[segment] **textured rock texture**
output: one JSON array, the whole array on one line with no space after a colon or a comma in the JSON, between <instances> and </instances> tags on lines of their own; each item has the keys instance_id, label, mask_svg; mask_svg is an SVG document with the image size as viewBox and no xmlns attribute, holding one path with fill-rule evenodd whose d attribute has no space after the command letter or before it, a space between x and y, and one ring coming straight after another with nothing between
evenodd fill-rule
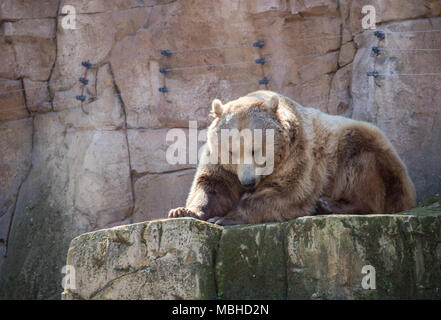
<instances>
[{"instance_id":1,"label":"textured rock texture","mask_svg":"<svg viewBox=\"0 0 441 320\"><path fill-rule=\"evenodd\" d=\"M170 128L183 128L187 134L188 120L196 120L200 129L208 124L208 105L215 97L226 101L261 88L271 89L291 97L304 105L374 123L385 131L408 167L420 200L439 193L441 189L441 145L440 76L404 76L369 78L365 74L372 69L371 45L377 44L372 32L361 29L361 8L368 4L376 7L378 28L389 32L380 47L401 48L407 51L385 51L377 61L378 72L388 74L441 73L439 51L411 51L407 49L441 48L441 32L413 33L408 30L441 30L441 0L256 0L234 1L197 0L70 0L0 0L0 237L0 298L58 298L65 254L71 239L82 233L113 226L164 217L169 208L183 205L191 183L195 164L170 165L165 159L166 135ZM94 65L88 72L86 116L75 97L82 92L78 79L85 71L80 63L88 59ZM76 30L64 29L62 23L67 18L62 9L65 4L74 6L76 13ZM265 40L265 46L260 49L250 45L257 40ZM159 54L162 49L173 50L170 58ZM271 79L268 85L259 85L258 80L264 77ZM262 56L268 60L263 66L253 62ZM171 69L166 76L157 71L164 66ZM170 92L164 95L157 90L164 85Z\"/></svg>"},{"instance_id":2,"label":"textured rock texture","mask_svg":"<svg viewBox=\"0 0 441 320\"><path fill-rule=\"evenodd\" d=\"M441 268L440 243L441 217L438 202L436 214L421 217L417 214L364 216L352 216L300 219L289 226L287 233L287 299L304 299L310 297L326 299L418 299L426 298L437 299L441 297ZM376 290L363 289L362 282L365 275L361 272L366 264L375 267Z\"/></svg>"},{"instance_id":3,"label":"textured rock texture","mask_svg":"<svg viewBox=\"0 0 441 320\"><path fill-rule=\"evenodd\" d=\"M441 145L439 141L441 134L441 96L435 93L441 90L440 76L436 77L425 76L424 73L440 73L441 51L411 51L415 49L441 48L441 32L428 33L424 35L417 33L400 33L401 30L425 30L432 29L441 30L441 18L391 23L381 29L389 33L380 46L386 48L377 61L377 71L386 76L375 78L366 78L364 70L371 69L370 47L376 45L376 41L371 37L364 34L357 36L355 40L359 48L352 64L359 66L353 69L352 78L353 118L371 122L375 124L382 129L395 147L408 167L410 175L415 184L420 200L422 195L431 195L440 191L441 163L439 156L434 156L441 153ZM406 74L406 76L397 76L397 74ZM387 48L400 49L398 50L388 50ZM416 73L420 76L411 76Z\"/></svg>"},{"instance_id":4,"label":"textured rock texture","mask_svg":"<svg viewBox=\"0 0 441 320\"><path fill-rule=\"evenodd\" d=\"M441 204L438 200L404 214L361 216L353 215L304 217L289 222L224 228L189 218L170 219L147 222L88 233L74 239L69 248L66 264L75 269L75 279L69 283L76 286L63 292L63 299L290 299L441 299ZM365 276L375 277L375 289L363 288L362 283ZM361 272L366 264L375 268L375 275Z\"/></svg>"},{"instance_id":5,"label":"textured rock texture","mask_svg":"<svg viewBox=\"0 0 441 320\"><path fill-rule=\"evenodd\" d=\"M85 234L74 239L71 244L68 253L67 265L75 267L75 283L76 289L68 289L63 294L63 299L215 299L214 253L221 233L221 228L190 218L184 218L177 220L160 220L118 227Z\"/></svg>"},{"instance_id":6,"label":"textured rock texture","mask_svg":"<svg viewBox=\"0 0 441 320\"><path fill-rule=\"evenodd\" d=\"M31 119L24 119L0 123L0 151L0 169L1 173L0 177L0 268L1 268L7 254L7 245L8 233L12 217L15 210L17 197L22 183L26 178L31 167L32 137L33 125Z\"/></svg>"}]
</instances>

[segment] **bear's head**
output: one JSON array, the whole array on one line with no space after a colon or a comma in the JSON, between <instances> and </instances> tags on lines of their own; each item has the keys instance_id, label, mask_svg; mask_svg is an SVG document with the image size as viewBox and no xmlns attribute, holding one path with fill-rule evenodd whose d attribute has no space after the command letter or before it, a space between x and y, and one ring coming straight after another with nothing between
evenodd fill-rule
<instances>
[{"instance_id":1,"label":"bear's head","mask_svg":"<svg viewBox=\"0 0 441 320\"><path fill-rule=\"evenodd\" d=\"M291 143L294 138L294 131L287 118L287 108L282 107L278 96L272 97L270 101L264 101L254 97L246 96L230 102L224 105L220 100L216 99L212 102L212 108L211 115L215 118L208 129L207 140L208 149L211 157L217 160L217 164L237 176L242 185L247 188L253 188L273 173L278 166L286 157Z\"/></svg>"}]
</instances>

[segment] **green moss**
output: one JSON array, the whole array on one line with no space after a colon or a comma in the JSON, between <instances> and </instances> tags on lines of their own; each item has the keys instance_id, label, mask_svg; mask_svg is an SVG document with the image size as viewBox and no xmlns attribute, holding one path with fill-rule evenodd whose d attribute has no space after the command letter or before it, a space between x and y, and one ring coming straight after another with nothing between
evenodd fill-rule
<instances>
[{"instance_id":1,"label":"green moss","mask_svg":"<svg viewBox=\"0 0 441 320\"><path fill-rule=\"evenodd\" d=\"M422 201L418 206L419 207L427 207L432 205L436 203L441 204L441 196L435 196L431 197Z\"/></svg>"},{"instance_id":2,"label":"green moss","mask_svg":"<svg viewBox=\"0 0 441 320\"><path fill-rule=\"evenodd\" d=\"M259 225L227 228L223 231L219 246L217 253L216 266L216 276L218 292L222 293L223 299L242 299L245 297L252 299L281 299L285 298L285 260L283 248L283 242L285 224L263 224Z\"/></svg>"},{"instance_id":3,"label":"green moss","mask_svg":"<svg viewBox=\"0 0 441 320\"><path fill-rule=\"evenodd\" d=\"M200 299L310 299L313 295L326 299L348 299L441 298L441 213L438 201L430 201L427 205L401 214L385 215L338 215L306 217L283 223L236 226L223 228L194 219L185 218L151 223L148 227L140 228L145 248L150 248L157 259L151 261L158 270L154 277L148 275L153 292L159 282L166 282L171 290L178 290L170 280L170 274L162 271L161 258L165 253L159 249L166 245L165 240L169 236L168 232L175 232L178 237L189 231L191 241L200 242L198 255L211 258L202 263L196 259L194 253L176 256L175 261L193 274L198 274ZM99 231L76 239L72 242L76 259L98 259L97 263L108 263L111 259L100 261L111 254L120 258L124 253L133 229L129 231L123 229ZM363 276L361 270L364 265L375 266L377 288L373 290L363 290L361 283ZM130 272L125 264L116 271ZM84 255L87 249L95 255Z\"/></svg>"}]
</instances>

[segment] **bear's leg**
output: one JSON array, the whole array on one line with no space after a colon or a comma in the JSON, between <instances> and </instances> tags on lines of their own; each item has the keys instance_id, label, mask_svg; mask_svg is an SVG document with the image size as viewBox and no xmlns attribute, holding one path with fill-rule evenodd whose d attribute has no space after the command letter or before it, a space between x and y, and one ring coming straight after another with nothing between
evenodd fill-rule
<instances>
[{"instance_id":1,"label":"bear's leg","mask_svg":"<svg viewBox=\"0 0 441 320\"><path fill-rule=\"evenodd\" d=\"M196 176L186 203L186 206L170 210L168 216L170 218L187 217L191 217L203 220L207 220L212 217L217 216L223 216L235 206L239 200L242 191L237 183L233 185L224 180L208 176Z\"/></svg>"},{"instance_id":2,"label":"bear's leg","mask_svg":"<svg viewBox=\"0 0 441 320\"><path fill-rule=\"evenodd\" d=\"M231 225L246 224L250 223L240 215L239 215L235 213L230 215L229 214L223 217L218 216L208 219L208 222L219 225L226 226Z\"/></svg>"},{"instance_id":3,"label":"bear's leg","mask_svg":"<svg viewBox=\"0 0 441 320\"><path fill-rule=\"evenodd\" d=\"M283 222L297 217L306 216L313 214L316 201L314 197L304 199L301 204L295 204L288 194L283 194L273 189L265 188L267 189L244 194L236 207L223 217L215 217L208 220L210 222L220 225L253 224L272 222Z\"/></svg>"},{"instance_id":4,"label":"bear's leg","mask_svg":"<svg viewBox=\"0 0 441 320\"><path fill-rule=\"evenodd\" d=\"M331 203L330 204L327 200L320 198L319 198L315 206L314 213L315 215L319 215L332 214Z\"/></svg>"},{"instance_id":5,"label":"bear's leg","mask_svg":"<svg viewBox=\"0 0 441 320\"><path fill-rule=\"evenodd\" d=\"M334 200L324 197L319 199L320 205L320 211L315 214L366 214L370 213L362 203L357 201L350 202L343 199L338 200ZM317 211L317 205L316 208Z\"/></svg>"},{"instance_id":6,"label":"bear's leg","mask_svg":"<svg viewBox=\"0 0 441 320\"><path fill-rule=\"evenodd\" d=\"M205 218L205 213L199 211L199 212L191 210L184 207L177 207L179 208L171 209L169 212L168 217L170 218L187 217L191 217L203 220L207 220Z\"/></svg>"},{"instance_id":7,"label":"bear's leg","mask_svg":"<svg viewBox=\"0 0 441 320\"><path fill-rule=\"evenodd\" d=\"M415 191L413 185L408 176L407 171L393 147L379 130L368 126L358 126L346 130L345 134L341 136L338 148L338 168L332 178L332 182L328 185L326 194L341 210L337 209L335 213L365 214L374 213L380 214L400 212L412 208L415 204Z\"/></svg>"},{"instance_id":8,"label":"bear's leg","mask_svg":"<svg viewBox=\"0 0 441 320\"><path fill-rule=\"evenodd\" d=\"M331 193L321 198L327 202L330 209L334 214L363 214L384 213L385 201L386 187L379 170L375 152L368 152L361 150L357 150L359 154L353 155L340 162L340 166L334 179Z\"/></svg>"}]
</instances>

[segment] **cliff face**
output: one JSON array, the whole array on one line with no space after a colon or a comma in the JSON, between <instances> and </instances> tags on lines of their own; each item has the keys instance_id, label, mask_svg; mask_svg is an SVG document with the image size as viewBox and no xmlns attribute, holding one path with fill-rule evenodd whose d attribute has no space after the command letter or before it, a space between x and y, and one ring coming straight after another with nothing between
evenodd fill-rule
<instances>
[{"instance_id":1,"label":"cliff face","mask_svg":"<svg viewBox=\"0 0 441 320\"><path fill-rule=\"evenodd\" d=\"M389 215L355 216L332 215L300 218L289 222L224 228L189 218L153 221L118 227L85 234L73 240L69 249L66 264L70 266L68 285L62 295L64 299L415 299L420 298L441 299L441 234L441 207L438 201L424 208L419 208L403 214Z\"/></svg>"},{"instance_id":2,"label":"cliff face","mask_svg":"<svg viewBox=\"0 0 441 320\"><path fill-rule=\"evenodd\" d=\"M440 77L420 74L441 73L439 52L419 49L441 48L441 2L437 0L384 0L380 1L344 0L258 0L236 1L84 0L60 1L0 0L0 203L0 298L58 298L65 256L70 240L84 232L163 217L169 209L184 203L194 172L194 164L176 166L166 163L166 132L171 128L187 128L189 120L197 120L200 127L206 127L209 103L216 97L226 101L261 88L273 90L289 96L304 105L374 123L385 132L408 167L420 200L441 190L441 146ZM402 49L385 51L377 58L376 67L380 74L402 74L394 77L367 77L366 72L372 70L371 47L378 43L372 32L361 29L361 8L367 4L376 7L378 28L388 32L380 47ZM85 115L75 97L83 91L78 80L86 72L81 62L87 60L94 64L87 74ZM62 28L67 17L62 9L68 3L76 10L76 30ZM258 39L266 42L262 48L252 46ZM262 57L268 60L263 66L253 61ZM173 51L171 56L160 55L160 49ZM171 69L166 76L158 71L163 67ZM168 86L169 93L160 93L158 88ZM263 77L270 79L267 85L258 84ZM408 32L412 30L433 32Z\"/></svg>"}]
</instances>

